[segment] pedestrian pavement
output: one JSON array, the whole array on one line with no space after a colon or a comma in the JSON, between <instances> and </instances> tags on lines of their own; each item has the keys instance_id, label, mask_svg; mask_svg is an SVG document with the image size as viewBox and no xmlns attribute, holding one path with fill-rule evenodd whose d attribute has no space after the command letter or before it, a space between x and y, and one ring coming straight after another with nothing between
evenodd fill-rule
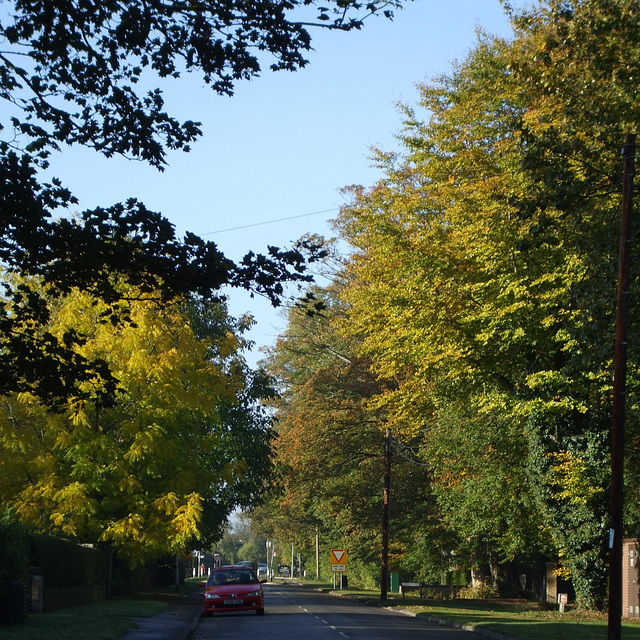
<instances>
[{"instance_id":1,"label":"pedestrian pavement","mask_svg":"<svg viewBox=\"0 0 640 640\"><path fill-rule=\"evenodd\" d=\"M123 636L120 640L187 640L195 630L203 611L202 600L202 592L198 591L186 604L172 605L161 613L150 617L134 618L137 628L129 630L127 634Z\"/></svg>"},{"instance_id":2,"label":"pedestrian pavement","mask_svg":"<svg viewBox=\"0 0 640 640\"><path fill-rule=\"evenodd\" d=\"M154 616L141 618L133 618L138 627L130 630L121 640L187 640L195 629L202 613L202 605L188 604L182 604L169 607L166 611Z\"/></svg>"}]
</instances>

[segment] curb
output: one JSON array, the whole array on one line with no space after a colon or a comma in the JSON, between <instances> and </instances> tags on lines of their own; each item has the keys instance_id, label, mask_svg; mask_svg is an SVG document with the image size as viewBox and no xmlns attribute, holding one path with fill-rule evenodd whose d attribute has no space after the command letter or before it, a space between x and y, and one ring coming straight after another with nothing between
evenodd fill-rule
<instances>
[{"instance_id":1,"label":"curb","mask_svg":"<svg viewBox=\"0 0 640 640\"><path fill-rule=\"evenodd\" d=\"M187 628L183 637L176 640L191 640L192 636L198 625L200 621L202 616L202 612L199 608L192 618L190 623Z\"/></svg>"},{"instance_id":2,"label":"curb","mask_svg":"<svg viewBox=\"0 0 640 640\"><path fill-rule=\"evenodd\" d=\"M447 627L459 629L472 632L494 640L517 640L516 638L482 628L471 625L466 625L425 615L419 615L412 611L395 607L383 607L384 609L404 615L416 618Z\"/></svg>"},{"instance_id":3,"label":"curb","mask_svg":"<svg viewBox=\"0 0 640 640\"><path fill-rule=\"evenodd\" d=\"M397 607L385 606L380 604L362 603L371 606L378 606L388 611L415 618L443 626L473 632L479 635L495 640L517 640L519 639L498 632L494 632L483 628L472 625L467 625L426 615L420 615L415 612ZM337 597L341 597L357 601L360 599L350 597L349 594L344 594L334 591L327 592ZM327 591L323 589L315 589L319 591Z\"/></svg>"},{"instance_id":4,"label":"curb","mask_svg":"<svg viewBox=\"0 0 640 640\"><path fill-rule=\"evenodd\" d=\"M159 640L190 640L199 623L202 612L201 606L180 604L169 607L158 615L141 618L131 618L136 626L130 629L119 640L145 640L151 638L155 638Z\"/></svg>"}]
</instances>

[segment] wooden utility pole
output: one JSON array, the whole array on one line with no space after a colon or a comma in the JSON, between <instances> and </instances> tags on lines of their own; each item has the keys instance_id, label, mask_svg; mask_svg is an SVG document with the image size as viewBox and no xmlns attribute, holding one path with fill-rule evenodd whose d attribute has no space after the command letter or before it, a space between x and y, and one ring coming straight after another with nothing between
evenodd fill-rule
<instances>
[{"instance_id":1,"label":"wooden utility pole","mask_svg":"<svg viewBox=\"0 0 640 640\"><path fill-rule=\"evenodd\" d=\"M319 548L319 528L316 524L315 542L316 560L316 580L320 581L320 571Z\"/></svg>"},{"instance_id":2,"label":"wooden utility pole","mask_svg":"<svg viewBox=\"0 0 640 640\"><path fill-rule=\"evenodd\" d=\"M619 258L618 293L616 328L616 342L614 368L613 418L611 448L611 488L609 545L610 549L609 576L608 640L621 640L622 593L623 477L624 455L625 399L628 323L629 291L631 254L630 248L631 240L632 205L635 147L635 136L627 133L623 150L623 188Z\"/></svg>"},{"instance_id":3,"label":"wooden utility pole","mask_svg":"<svg viewBox=\"0 0 640 640\"><path fill-rule=\"evenodd\" d=\"M381 590L380 600L387 600L387 595L389 575L388 557L389 547L389 503L391 480L391 433L388 427L385 434L384 455L384 482L383 505L382 542Z\"/></svg>"}]
</instances>

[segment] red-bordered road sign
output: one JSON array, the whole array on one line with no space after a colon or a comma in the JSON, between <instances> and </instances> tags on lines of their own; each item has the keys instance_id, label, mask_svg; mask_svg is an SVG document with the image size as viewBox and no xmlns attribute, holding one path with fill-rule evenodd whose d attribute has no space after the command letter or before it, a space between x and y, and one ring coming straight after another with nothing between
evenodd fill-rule
<instances>
[{"instance_id":1,"label":"red-bordered road sign","mask_svg":"<svg viewBox=\"0 0 640 640\"><path fill-rule=\"evenodd\" d=\"M345 573L347 564L347 551L343 549L332 549L330 553L331 561L331 571L334 573Z\"/></svg>"}]
</instances>

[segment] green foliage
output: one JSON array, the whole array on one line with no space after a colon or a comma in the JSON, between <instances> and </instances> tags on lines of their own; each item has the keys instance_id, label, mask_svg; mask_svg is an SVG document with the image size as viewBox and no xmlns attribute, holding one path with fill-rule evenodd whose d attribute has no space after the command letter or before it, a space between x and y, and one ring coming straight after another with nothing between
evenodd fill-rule
<instances>
[{"instance_id":1,"label":"green foliage","mask_svg":"<svg viewBox=\"0 0 640 640\"><path fill-rule=\"evenodd\" d=\"M580 604L587 608L601 608L605 602L604 586L607 578L608 550L602 543L608 536L609 522L605 490L610 474L607 443L601 434L584 433L567 441L562 451L539 442L541 430L531 429L532 454L530 461L532 486L537 493L543 512L543 520L547 525L560 558L562 575L571 578Z\"/></svg>"},{"instance_id":2,"label":"green foliage","mask_svg":"<svg viewBox=\"0 0 640 640\"><path fill-rule=\"evenodd\" d=\"M104 585L107 574L107 558L103 550L81 546L70 541L48 536L31 534L29 538L30 552L30 560L33 566L40 567L47 587L66 587Z\"/></svg>"},{"instance_id":3,"label":"green foliage","mask_svg":"<svg viewBox=\"0 0 640 640\"><path fill-rule=\"evenodd\" d=\"M60 337L44 330L56 301L75 288L90 292L108 304L103 322L128 323L130 307L110 278L116 274L144 295L158 295L162 301L189 294L207 299L218 295L226 284L264 294L277 306L283 294L283 281L309 281L305 260L316 260L315 248L307 244L287 249L268 247L264 256L249 251L237 265L225 257L213 243L189 233L181 241L167 220L131 197L127 202L83 212L72 220L60 214L78 201L57 179L42 183L41 169L48 167L53 152L75 143L90 147L108 158L117 155L142 160L162 170L167 150L187 150L201 134L200 124L189 120L181 122L166 111L161 89L153 87L153 79L171 82L188 72L196 72L218 93L231 95L236 82L259 75L263 64L270 59L270 69L296 70L306 64L305 53L311 49L310 27L344 30L360 29L366 16L379 13L391 19L397 1L315 3L295 0L284 4L267 0L249 3L164 3L157 0L126 3L68 0L61 4L17 0L3 13L0 30L4 45L0 58L0 97L4 105L0 144L0 260L9 273L40 277L45 291L25 290L3 274L0 307L0 393L31 392L48 405L57 407L84 387L84 392L101 404L112 404L119 382L100 357L91 359L80 353L85 336L69 331ZM97 382L89 391L84 382Z\"/></svg>"},{"instance_id":4,"label":"green foliage","mask_svg":"<svg viewBox=\"0 0 640 640\"><path fill-rule=\"evenodd\" d=\"M528 454L526 435L517 423L511 422L498 413L484 411L476 405L473 398L466 398L464 402L450 400L437 415L437 422L425 443L424 457L431 461L435 481L433 490L442 511L443 524L456 538L456 562L480 571L484 565L491 569L494 589L501 587L503 578L499 567L517 559L523 562L530 561L533 566L541 554L551 552L550 541L540 524L543 520L533 487L529 486L527 474Z\"/></svg>"},{"instance_id":5,"label":"green foliage","mask_svg":"<svg viewBox=\"0 0 640 640\"><path fill-rule=\"evenodd\" d=\"M276 462L279 482L264 509L252 514L266 534L285 544L292 541L308 560L308 566L315 566L315 535L319 532L325 567L330 547L346 548L350 555L349 576L361 584L379 584L384 463L384 415L368 405L381 388L369 371L369 361L357 356L358 338L342 336L337 327L349 321L348 310L339 300L340 281L328 287L311 289L300 305L290 311L288 328L269 355L267 366L279 385L282 394L275 401L278 433ZM392 569L404 566L406 555L413 546L417 528L433 513L435 505L430 492L429 475L422 466L412 463L416 443L399 440L395 443L393 458L391 512L392 545L389 552Z\"/></svg>"},{"instance_id":6,"label":"green foliage","mask_svg":"<svg viewBox=\"0 0 640 640\"><path fill-rule=\"evenodd\" d=\"M255 532L250 518L244 514L238 514L226 528L223 536L213 547L221 556L221 564L232 564L241 561L250 561L256 563L264 563L266 556L266 539Z\"/></svg>"},{"instance_id":7,"label":"green foliage","mask_svg":"<svg viewBox=\"0 0 640 640\"><path fill-rule=\"evenodd\" d=\"M604 568L608 465L607 436L611 419L611 382L622 167L618 155L626 131L634 131L640 116L637 84L640 44L637 2L547 0L521 14L511 11L516 32L511 42L483 35L470 55L448 75L422 87L419 107L403 107L402 152L374 155L384 177L371 188L350 187L351 203L343 208L337 224L342 236L355 250L347 263L342 303L349 309L344 331L358 339L358 356L367 360L380 388L371 402L398 434L420 439L420 454L433 474L433 492L442 511L442 525L455 539L455 551L475 570L488 563L496 586L500 584L501 565L512 559L526 559L554 549L574 582L579 603L593 608L602 605L606 587ZM637 442L638 354L629 352L628 431ZM640 333L638 299L632 299L630 314L630 343ZM636 494L637 476L627 475L630 491ZM635 507L629 505L627 521L631 526ZM637 469L635 452L629 458ZM640 235L635 228L633 246Z\"/></svg>"},{"instance_id":8,"label":"green foliage","mask_svg":"<svg viewBox=\"0 0 640 640\"><path fill-rule=\"evenodd\" d=\"M0 556L2 560L0 564L0 594L3 600L6 593L7 583L16 580L26 581L29 574L29 549L28 534L26 529L11 512L5 512L0 522Z\"/></svg>"},{"instance_id":9,"label":"green foliage","mask_svg":"<svg viewBox=\"0 0 640 640\"><path fill-rule=\"evenodd\" d=\"M57 337L70 330L86 336L80 355L102 359L119 381L117 401L108 407L87 400L82 391L55 414L28 394L4 398L0 412L0 437L5 463L0 471L1 505L14 508L17 515L40 532L57 534L83 542L108 542L133 563L169 553L183 552L197 541L204 543L218 538L227 517L235 507L256 503L270 471L271 420L258 402L268 388L263 375L249 371L239 351L244 343L239 328L221 304L206 304L181 300L167 307L140 300L130 303L130 323L125 325L100 322L106 304L77 290L58 302L47 330ZM89 380L82 384L91 387L96 381Z\"/></svg>"}]
</instances>

